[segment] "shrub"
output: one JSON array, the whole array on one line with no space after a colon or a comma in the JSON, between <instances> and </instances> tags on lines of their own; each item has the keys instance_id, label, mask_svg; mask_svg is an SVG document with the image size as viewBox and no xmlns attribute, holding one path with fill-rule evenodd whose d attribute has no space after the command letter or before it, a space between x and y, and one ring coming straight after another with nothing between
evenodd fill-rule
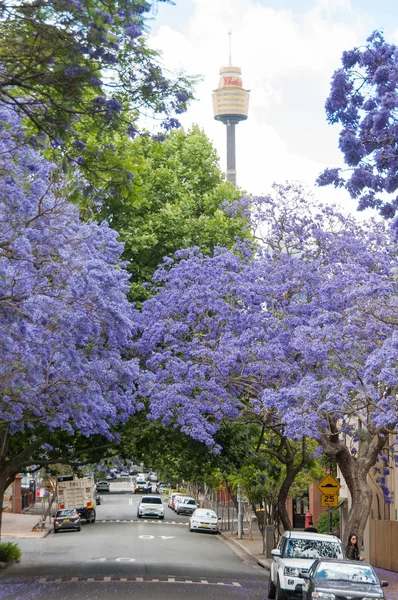
<instances>
[{"instance_id":1,"label":"shrub","mask_svg":"<svg viewBox=\"0 0 398 600\"><path fill-rule=\"evenodd\" d=\"M324 511L319 517L316 526L319 533L328 533L328 511ZM332 513L332 533L339 535L340 519L340 515L338 510L334 510Z\"/></svg>"},{"instance_id":2,"label":"shrub","mask_svg":"<svg viewBox=\"0 0 398 600\"><path fill-rule=\"evenodd\" d=\"M0 544L0 562L4 562L6 563L10 562L17 561L21 558L21 551L18 545L14 543L10 542L4 542Z\"/></svg>"}]
</instances>

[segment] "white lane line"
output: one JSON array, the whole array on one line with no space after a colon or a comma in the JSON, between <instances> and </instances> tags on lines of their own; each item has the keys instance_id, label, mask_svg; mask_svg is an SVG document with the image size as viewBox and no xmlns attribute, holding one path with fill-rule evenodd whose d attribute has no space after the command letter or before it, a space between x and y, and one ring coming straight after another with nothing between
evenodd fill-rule
<instances>
[{"instance_id":1,"label":"white lane line","mask_svg":"<svg viewBox=\"0 0 398 600\"><path fill-rule=\"evenodd\" d=\"M58 578L54 580L42 577L38 581L38 583L45 584L62 583L66 584L79 582L80 583L99 583L103 582L122 583L163 583L161 584L170 583L197 585L222 586L227 587L242 587L238 582L227 583L223 582L210 582L206 580L195 581L186 579L187 580L182 579L178 580L174 577L169 576L167 580L161 580L157 578L149 579L146 580L142 577L138 577L130 579L121 576L119 579L108 576L104 576L103 578L97 579L90 577L86 578L82 577L73 577L69 579L64 579Z\"/></svg>"}]
</instances>

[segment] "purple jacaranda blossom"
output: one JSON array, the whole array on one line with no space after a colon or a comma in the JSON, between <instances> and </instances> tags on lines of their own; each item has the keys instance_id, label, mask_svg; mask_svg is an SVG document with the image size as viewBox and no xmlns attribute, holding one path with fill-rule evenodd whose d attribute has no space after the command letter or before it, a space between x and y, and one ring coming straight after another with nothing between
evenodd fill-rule
<instances>
[{"instance_id":1,"label":"purple jacaranda blossom","mask_svg":"<svg viewBox=\"0 0 398 600\"><path fill-rule=\"evenodd\" d=\"M176 421L184 432L210 445L221 419L236 419L242 409L278 415L288 437L298 441L303 435L316 439L329 456L336 457L353 496L353 510L349 518L354 530L362 531L369 507L367 475L377 460L378 452L385 447L388 431L398 425L398 413L394 392L398 376L396 320L398 289L395 271L397 247L386 224L378 221L359 222L332 207L312 204L298 185L275 186L273 195L251 199L251 208L263 245L259 248L243 242L232 251L218 247L212 257L204 256L195 248L182 250L159 267L154 277L155 296L144 303L140 321L141 333L134 346L143 359L146 369L140 381L140 392L147 397L152 416L168 423ZM357 437L354 448L346 444L347 437ZM355 436L359 420L361 435Z\"/></svg>"},{"instance_id":2,"label":"purple jacaranda blossom","mask_svg":"<svg viewBox=\"0 0 398 600\"><path fill-rule=\"evenodd\" d=\"M342 58L342 68L336 70L332 77L330 93L325 105L328 122L332 124L339 123L342 127L339 136L339 147L343 154L345 163L350 167L348 175L334 169L328 169L318 177L317 182L321 186L330 184L346 187L351 197L357 200L359 211L368 208L376 208L385 219L392 219L398 207L398 159L396 149L398 142L398 130L396 117L398 105L398 48L393 44L388 44L381 33L376 31L368 38L366 46L344 52ZM392 195L389 199L386 193Z\"/></svg>"},{"instance_id":3,"label":"purple jacaranda blossom","mask_svg":"<svg viewBox=\"0 0 398 600\"><path fill-rule=\"evenodd\" d=\"M67 201L68 188L55 173L55 167L29 146L16 143L14 138L22 128L20 118L11 108L0 105L0 149L3 167L0 178L0 352L2 356L0 367L0 429L7 428L10 435L27 430L32 432L36 426L52 431L59 429L88 436L95 434L109 435L114 425L127 419L135 410L134 380L139 372L135 360L125 360L122 355L128 350L135 327L132 311L126 296L129 289L129 278L120 259L122 248L114 231L105 223L99 225L93 222L82 223L79 218L79 209ZM37 167L33 172L29 165L34 163Z\"/></svg>"}]
</instances>

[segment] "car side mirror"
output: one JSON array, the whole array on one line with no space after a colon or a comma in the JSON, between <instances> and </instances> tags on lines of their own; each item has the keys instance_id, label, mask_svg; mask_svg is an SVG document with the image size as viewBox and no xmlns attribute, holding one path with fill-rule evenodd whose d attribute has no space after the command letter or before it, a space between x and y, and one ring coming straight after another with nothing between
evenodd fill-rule
<instances>
[{"instance_id":1,"label":"car side mirror","mask_svg":"<svg viewBox=\"0 0 398 600\"><path fill-rule=\"evenodd\" d=\"M389 581L383 580L380 583L382 588L383 587L388 587L389 583L387 582Z\"/></svg>"},{"instance_id":2,"label":"car side mirror","mask_svg":"<svg viewBox=\"0 0 398 600\"><path fill-rule=\"evenodd\" d=\"M271 555L274 557L280 557L281 555L281 553L280 549L274 549L271 551Z\"/></svg>"}]
</instances>

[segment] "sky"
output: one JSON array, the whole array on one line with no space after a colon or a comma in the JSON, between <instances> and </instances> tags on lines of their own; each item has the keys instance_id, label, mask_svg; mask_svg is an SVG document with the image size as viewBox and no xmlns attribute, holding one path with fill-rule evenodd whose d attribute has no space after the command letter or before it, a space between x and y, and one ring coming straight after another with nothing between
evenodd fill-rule
<instances>
[{"instance_id":1,"label":"sky","mask_svg":"<svg viewBox=\"0 0 398 600\"><path fill-rule=\"evenodd\" d=\"M221 169L226 169L226 131L224 125L213 119L212 92L217 87L220 67L228 64L229 51L228 32L232 30L232 64L242 68L243 88L250 90L249 118L236 126L237 154L237 184L249 193L259 195L268 193L273 182L302 181L312 190L320 201L335 201L351 211L355 211L355 204L344 190L314 187L316 176L326 167L344 166L338 146L339 125L332 126L327 123L324 108L334 70L339 68L342 52L363 44L374 29L383 30L387 42L398 43L398 4L396 0L255 0L175 0L175 6L161 3L153 16L150 45L162 52L164 66L171 70L181 70L203 77L196 89L196 98L180 120L185 129L197 123L212 141L220 157Z\"/></svg>"}]
</instances>

